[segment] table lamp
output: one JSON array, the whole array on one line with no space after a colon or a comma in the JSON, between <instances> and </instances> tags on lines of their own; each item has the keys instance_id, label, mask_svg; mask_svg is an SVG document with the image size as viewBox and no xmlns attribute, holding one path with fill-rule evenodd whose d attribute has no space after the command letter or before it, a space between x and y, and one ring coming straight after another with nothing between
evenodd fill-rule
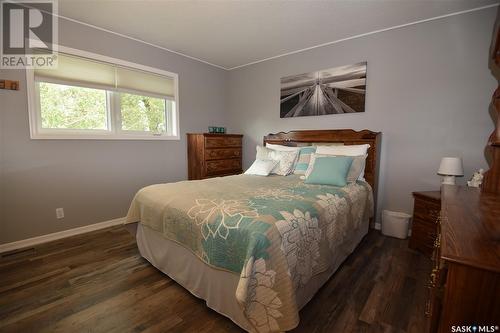
<instances>
[{"instance_id":1,"label":"table lamp","mask_svg":"<svg viewBox=\"0 0 500 333\"><path fill-rule=\"evenodd\" d=\"M463 176L463 168L462 159L458 157L443 157L441 161L439 169L437 173L443 176L442 184L455 185L455 176Z\"/></svg>"}]
</instances>

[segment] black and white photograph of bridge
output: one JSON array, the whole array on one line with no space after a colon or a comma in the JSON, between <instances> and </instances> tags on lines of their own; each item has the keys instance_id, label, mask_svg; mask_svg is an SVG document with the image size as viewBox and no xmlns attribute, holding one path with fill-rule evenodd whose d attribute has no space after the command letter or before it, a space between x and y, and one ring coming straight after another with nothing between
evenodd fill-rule
<instances>
[{"instance_id":1,"label":"black and white photograph of bridge","mask_svg":"<svg viewBox=\"0 0 500 333\"><path fill-rule=\"evenodd\" d=\"M365 106L366 78L367 62L337 67L319 71L285 77L281 78L281 87L280 118L348 113L365 112Z\"/></svg>"}]
</instances>

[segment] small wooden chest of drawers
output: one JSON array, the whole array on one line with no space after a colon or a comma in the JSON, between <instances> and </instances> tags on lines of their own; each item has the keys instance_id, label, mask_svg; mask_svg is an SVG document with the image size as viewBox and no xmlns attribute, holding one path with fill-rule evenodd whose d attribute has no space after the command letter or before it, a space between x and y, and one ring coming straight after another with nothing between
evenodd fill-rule
<instances>
[{"instance_id":1,"label":"small wooden chest of drawers","mask_svg":"<svg viewBox=\"0 0 500 333\"><path fill-rule=\"evenodd\" d=\"M198 133L187 133L188 153L188 180L203 179L213 177L238 174L242 173L242 135L238 134L220 134Z\"/></svg>"},{"instance_id":2,"label":"small wooden chest of drawers","mask_svg":"<svg viewBox=\"0 0 500 333\"><path fill-rule=\"evenodd\" d=\"M409 243L409 247L418 251L430 257L432 254L437 233L437 225L436 223L440 213L440 191L426 191L424 192L414 192L414 206L412 230L411 237Z\"/></svg>"}]
</instances>

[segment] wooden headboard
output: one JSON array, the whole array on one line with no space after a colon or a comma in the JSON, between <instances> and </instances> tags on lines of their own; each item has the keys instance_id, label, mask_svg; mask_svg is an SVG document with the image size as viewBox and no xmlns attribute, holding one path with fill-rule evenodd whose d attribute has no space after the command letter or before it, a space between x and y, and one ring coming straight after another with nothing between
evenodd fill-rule
<instances>
[{"instance_id":1,"label":"wooden headboard","mask_svg":"<svg viewBox=\"0 0 500 333\"><path fill-rule=\"evenodd\" d=\"M286 132L282 132L274 134L269 134L263 138L264 145L267 143L291 146L295 146L306 143L342 143L345 145L370 144L365 169L365 180L372 186L375 202L377 192L379 160L380 142L381 132L374 132L369 130L355 131L351 129L337 129L335 130L301 130Z\"/></svg>"}]
</instances>

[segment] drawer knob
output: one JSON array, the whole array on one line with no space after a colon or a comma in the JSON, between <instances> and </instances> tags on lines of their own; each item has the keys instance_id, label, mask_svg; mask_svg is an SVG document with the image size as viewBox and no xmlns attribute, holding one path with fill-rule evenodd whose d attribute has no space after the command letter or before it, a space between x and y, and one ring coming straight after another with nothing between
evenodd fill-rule
<instances>
[{"instance_id":1,"label":"drawer knob","mask_svg":"<svg viewBox=\"0 0 500 333\"><path fill-rule=\"evenodd\" d=\"M433 268L431 273L430 276L430 285L432 288L436 287L437 277L439 273L439 269L435 268Z\"/></svg>"}]
</instances>

